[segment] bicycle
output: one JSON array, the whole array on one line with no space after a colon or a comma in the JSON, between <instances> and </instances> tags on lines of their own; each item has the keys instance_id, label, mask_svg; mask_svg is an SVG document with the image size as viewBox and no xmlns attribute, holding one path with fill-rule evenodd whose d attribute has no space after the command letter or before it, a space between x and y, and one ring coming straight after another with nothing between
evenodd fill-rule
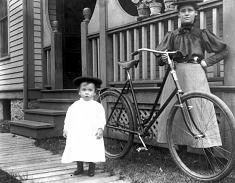
<instances>
[{"instance_id":1,"label":"bicycle","mask_svg":"<svg viewBox=\"0 0 235 183\"><path fill-rule=\"evenodd\" d=\"M123 87L121 90L110 87L101 89L97 100L102 103L105 109L107 120L104 132L104 136L106 155L109 158L120 158L127 154L134 143L137 142L143 145L137 149L139 151L144 150L148 150L145 141L145 137L151 136L150 130L151 126L156 123L157 119L172 99L176 96L177 99L170 112L167 122L167 127L166 131L168 148L173 159L180 169L188 175L198 180L205 181L217 181L227 176L232 171L235 154L235 124L235 120L231 111L221 99L210 93L206 93L199 91L195 91L184 93L180 86L175 68L174 57L180 55L180 52L174 51L170 52L164 51L158 51L145 48L141 48L131 54L136 55L143 51L151 52L155 54L164 54L168 57L167 62L168 68L163 79L161 86L148 116L146 117L141 117L136 95L135 94L132 80L130 74L130 69L138 66L139 60L134 60L118 63L126 72L127 78ZM175 85L175 89L170 95L163 105L158 109L157 108L160 97L168 75L171 74ZM179 144L176 139L176 133L178 129L182 132L177 134L185 133L191 139L200 145L200 147L189 145ZM211 147L205 144L206 140L213 139L215 134L209 134L208 128L216 128L218 132L216 135L222 140ZM183 120L185 127L181 129L177 121L178 115ZM206 109L211 116L205 117L204 113ZM202 121L203 125L199 122Z\"/></svg>"}]
</instances>

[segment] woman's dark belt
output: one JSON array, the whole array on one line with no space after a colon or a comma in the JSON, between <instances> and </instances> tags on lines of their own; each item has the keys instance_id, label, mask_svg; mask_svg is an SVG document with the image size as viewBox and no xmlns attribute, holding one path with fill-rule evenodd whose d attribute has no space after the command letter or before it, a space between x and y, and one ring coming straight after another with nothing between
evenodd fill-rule
<instances>
[{"instance_id":1,"label":"woman's dark belt","mask_svg":"<svg viewBox=\"0 0 235 183\"><path fill-rule=\"evenodd\" d=\"M182 58L176 61L178 63L187 63L196 64L200 64L202 59L198 58L200 57L195 56L195 57L189 59L185 57Z\"/></svg>"}]
</instances>

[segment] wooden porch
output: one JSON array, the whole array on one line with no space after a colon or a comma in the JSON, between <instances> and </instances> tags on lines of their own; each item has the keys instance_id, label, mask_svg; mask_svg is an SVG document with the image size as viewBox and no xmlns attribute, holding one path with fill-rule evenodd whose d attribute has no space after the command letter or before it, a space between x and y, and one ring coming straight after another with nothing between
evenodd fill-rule
<instances>
[{"instance_id":1,"label":"wooden porch","mask_svg":"<svg viewBox=\"0 0 235 183\"><path fill-rule=\"evenodd\" d=\"M128 181L119 180L119 176L112 176L108 173L103 171L102 166L97 166L96 173L94 177L89 177L85 175L76 176L72 175L76 167L75 163L65 164L60 164L61 155L55 155L48 151L35 146L34 145L34 140L21 136L13 135L9 133L0 133L0 169L6 172L15 177L23 183L37 183L41 182L60 183L73 183L77 182L86 183L124 183ZM87 165L84 170L87 171ZM2 182L1 176L0 178L0 182Z\"/></svg>"},{"instance_id":2,"label":"wooden porch","mask_svg":"<svg viewBox=\"0 0 235 183\"><path fill-rule=\"evenodd\" d=\"M123 12L117 0L97 0L96 6L91 18L88 10L84 11L84 19L81 23L81 39L82 67L83 75L91 75L99 77L103 80L103 87L110 86L121 87L127 76L123 70L118 66L117 62L130 59L130 53L137 49L142 47L151 48L155 48L163 38L167 31L173 30L180 26L176 11L165 12L159 15L150 16L144 19L140 20L135 16L131 16ZM32 97L36 91L32 89L28 89L28 95L25 100L37 100L39 104L35 109L28 109L28 104L24 110L25 120L20 122L14 121L11 128L12 133L28 136L35 138L42 138L48 136L62 135L63 121L68 105L72 103L76 98L76 90L73 91L61 89L61 65L56 62L61 62L60 47L57 51L55 45L61 45L57 42L60 38L60 33L53 25L48 32L52 41L49 47L44 45L45 56L44 60L45 68L43 75L45 85L48 90L38 90L36 97ZM142 114L148 114L150 105L152 104L160 85L165 72L165 68L159 66L154 55L147 53L142 53L139 57L141 61L138 68L133 69L131 73L136 87L137 98ZM225 40L231 48L235 47L234 39L232 34L233 30L232 24L228 20L235 18L227 13L235 5L233 0L207 0L200 4L197 26L201 28L206 28ZM224 100L235 115L235 84L234 75L235 63L232 58L235 49L230 49L231 56L227 59L207 69L207 74L212 92Z\"/></svg>"},{"instance_id":3,"label":"wooden porch","mask_svg":"<svg viewBox=\"0 0 235 183\"><path fill-rule=\"evenodd\" d=\"M119 9L116 0L106 4L104 0L100 0L90 20L86 18L81 25L82 31L82 48L84 49L82 52L82 64L84 74L100 77L104 81L104 85L119 85L123 83L127 77L124 72L117 63L119 61L123 61L131 59L130 53L140 48L148 48L155 49L161 41L166 33L166 32L171 31L181 26L176 11L165 12L159 15L155 15L139 20L138 17L133 17L127 14L116 13L113 8ZM139 66L131 72L135 83L140 85L141 87L148 86L155 86L160 83L165 73L165 68L159 66L154 55L144 52L139 56L134 57L141 60ZM202 29L206 28L223 39L223 0L209 0L200 3L199 14L197 18L196 25ZM224 85L224 63L223 61L207 69L207 75L211 85L216 86ZM125 19L126 23L120 23L119 21L112 18L117 16L120 19ZM99 14L96 12L103 12ZM94 22L99 22L95 24Z\"/></svg>"}]
</instances>

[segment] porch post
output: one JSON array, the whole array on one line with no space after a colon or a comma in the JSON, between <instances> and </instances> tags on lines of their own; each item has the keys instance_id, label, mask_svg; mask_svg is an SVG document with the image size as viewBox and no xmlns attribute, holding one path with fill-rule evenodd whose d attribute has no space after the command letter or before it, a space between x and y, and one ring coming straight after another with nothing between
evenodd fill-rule
<instances>
[{"instance_id":1,"label":"porch post","mask_svg":"<svg viewBox=\"0 0 235 183\"><path fill-rule=\"evenodd\" d=\"M53 21L52 24L52 28L51 39L52 37L51 44L51 54L52 52L51 58L51 62L52 66L51 70L52 74L51 83L53 88L55 89L59 89L63 88L63 74L62 55L62 34L58 29L58 21Z\"/></svg>"},{"instance_id":2,"label":"porch post","mask_svg":"<svg viewBox=\"0 0 235 183\"><path fill-rule=\"evenodd\" d=\"M224 100L232 111L235 116L235 90L235 87L235 38L235 33L234 35L235 29L235 23L234 25L235 19L235 14L230 12L234 12L235 6L235 1L233 0L223 0L223 38L224 40L227 44L229 48L229 55L225 61L224 62L224 84L227 88L228 85L228 89L223 98Z\"/></svg>"},{"instance_id":3,"label":"porch post","mask_svg":"<svg viewBox=\"0 0 235 183\"><path fill-rule=\"evenodd\" d=\"M89 42L87 38L88 34L88 26L90 19L91 14L91 10L88 8L84 8L83 11L84 19L81 23L81 50L82 68L82 75L87 75L87 76L92 74L92 64L90 63L89 54Z\"/></svg>"},{"instance_id":4,"label":"porch post","mask_svg":"<svg viewBox=\"0 0 235 183\"><path fill-rule=\"evenodd\" d=\"M100 61L99 65L100 65L99 77L102 79L103 83L102 85L105 86L107 85L107 72L106 74L107 68L106 70L107 64L107 32L106 34L107 26L107 4L106 0L99 0L99 8L100 32L100 56L99 61Z\"/></svg>"}]
</instances>

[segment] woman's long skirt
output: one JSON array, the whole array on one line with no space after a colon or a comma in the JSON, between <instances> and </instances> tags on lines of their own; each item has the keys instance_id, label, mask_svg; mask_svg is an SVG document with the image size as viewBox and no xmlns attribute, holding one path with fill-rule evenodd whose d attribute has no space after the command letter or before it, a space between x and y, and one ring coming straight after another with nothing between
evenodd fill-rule
<instances>
[{"instance_id":1,"label":"woman's long skirt","mask_svg":"<svg viewBox=\"0 0 235 183\"><path fill-rule=\"evenodd\" d=\"M176 113L175 118L173 134L174 143L181 145L188 145L192 147L201 148L209 147L218 146L222 145L221 139L214 107L212 103L207 103L203 108L203 114L201 111L201 105L199 105L202 101L195 100L189 104L193 107L193 112L192 114L195 121L203 132L205 133L206 137L204 138L195 139L189 132L184 122L183 117L180 111ZM184 93L191 91L200 91L210 93L210 90L206 76L206 75L200 64L178 63L176 66L176 71L180 85ZM158 119L158 132L157 141L160 143L167 143L166 132L166 126L170 111L173 105L177 100L176 95L168 105ZM163 104L175 88L175 85L171 74L169 74L164 87L163 90L160 102L160 105L164 105ZM198 135L198 131L194 128L192 126L192 131ZM209 126L205 121L207 121L210 120Z\"/></svg>"}]
</instances>

